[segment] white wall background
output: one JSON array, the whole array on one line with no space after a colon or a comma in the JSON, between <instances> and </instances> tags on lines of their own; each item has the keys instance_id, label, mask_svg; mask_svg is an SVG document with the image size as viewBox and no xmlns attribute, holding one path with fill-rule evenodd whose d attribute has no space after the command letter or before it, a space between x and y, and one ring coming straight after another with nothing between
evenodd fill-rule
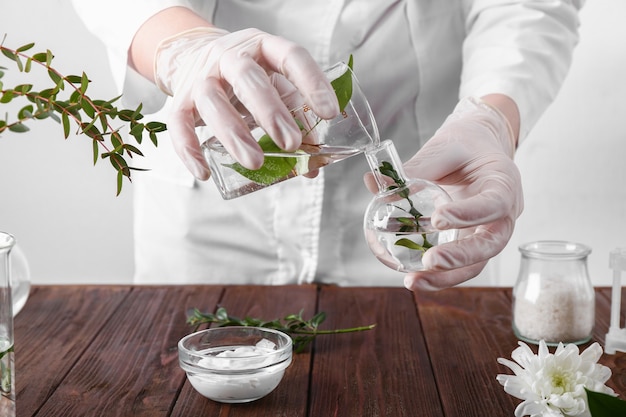
<instances>
[{"instance_id":1,"label":"white wall background","mask_svg":"<svg viewBox=\"0 0 626 417\"><path fill-rule=\"evenodd\" d=\"M29 124L31 131L27 133L5 133L0 139L0 229L14 234L29 260L33 283L102 283L129 282L133 274L132 247L132 185L126 184L120 196L116 197L116 172L108 161L101 160L93 167L91 141L84 136L71 136L64 141L62 127L49 119ZM0 26L0 35L7 34L5 45L15 47L34 41L36 51L49 49L57 56L53 62L63 74L79 74L84 70L93 82L88 91L94 97L109 99L117 96L101 43L89 34L67 0L21 0L2 2L2 22ZM9 80L32 83L41 88L48 88L50 84L45 72L37 71L37 80L20 78L13 63L1 57L0 65L9 68L3 80L6 86L12 85Z\"/></svg>"},{"instance_id":2,"label":"white wall background","mask_svg":"<svg viewBox=\"0 0 626 417\"><path fill-rule=\"evenodd\" d=\"M626 7L625 0L588 0L581 14L581 39L571 71L556 101L518 152L517 159L524 178L526 207L508 247L492 262L491 269L497 278L477 278L472 284L513 285L519 264L518 244L538 239L561 239L582 242L594 248L589 260L590 275L596 285L609 285L612 281L607 259L609 251L626 243L626 27L623 23ZM14 234L29 258L33 283L128 283L132 277L132 185L127 183L121 197L115 197L115 172L106 160L92 166L91 142L81 135L64 141L60 126L50 120L30 124L31 130L28 134L5 133L0 139L0 229ZM66 0L21 0L3 3L0 35L7 33L6 45L14 47L34 41L39 49L50 49L56 54L55 65L64 73L86 72L92 81L91 94L110 99L115 93L101 44L87 32ZM3 81L8 85L19 79L12 63L0 58L0 66L10 67ZM40 79L45 83L47 77L42 73Z\"/></svg>"}]
</instances>

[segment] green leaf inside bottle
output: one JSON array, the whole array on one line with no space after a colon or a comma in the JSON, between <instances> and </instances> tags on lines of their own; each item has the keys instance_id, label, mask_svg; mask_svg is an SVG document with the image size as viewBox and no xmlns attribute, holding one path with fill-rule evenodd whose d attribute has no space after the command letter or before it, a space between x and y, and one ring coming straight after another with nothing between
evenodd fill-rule
<instances>
[{"instance_id":1,"label":"green leaf inside bottle","mask_svg":"<svg viewBox=\"0 0 626 417\"><path fill-rule=\"evenodd\" d=\"M295 157L266 156L262 167L256 170L251 170L244 167L238 163L234 163L226 166L234 170L246 178L259 184L268 185L273 184L290 176L298 175L298 171L296 167L299 158ZM342 75L330 82L337 97L340 110L342 113L352 97L353 87L352 80L353 58L351 54L347 65L350 70L345 71ZM287 153L272 141L272 138L266 134L259 139L258 143L265 154ZM305 137L311 130L305 130L303 124L300 120L294 119Z\"/></svg>"}]
</instances>

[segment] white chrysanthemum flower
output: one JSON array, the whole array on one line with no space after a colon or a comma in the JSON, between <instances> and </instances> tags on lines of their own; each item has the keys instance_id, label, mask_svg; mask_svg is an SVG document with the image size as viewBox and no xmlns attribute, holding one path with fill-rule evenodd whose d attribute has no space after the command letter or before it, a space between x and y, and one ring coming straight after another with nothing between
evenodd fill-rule
<instances>
[{"instance_id":1,"label":"white chrysanthemum flower","mask_svg":"<svg viewBox=\"0 0 626 417\"><path fill-rule=\"evenodd\" d=\"M534 417L567 417L571 416L590 417L585 389L615 396L615 392L604 384L611 377L611 370L607 367L597 363L602 354L602 349L598 343L593 344L580 354L577 346L573 344L564 345L560 343L553 354L550 353L545 342L540 340L537 356L524 342L519 342L519 347L513 351L511 357L515 362L499 357L498 362L512 370L514 375L497 374L497 380L501 383L508 394L524 400L515 410L515 417L529 416Z\"/></svg>"}]
</instances>

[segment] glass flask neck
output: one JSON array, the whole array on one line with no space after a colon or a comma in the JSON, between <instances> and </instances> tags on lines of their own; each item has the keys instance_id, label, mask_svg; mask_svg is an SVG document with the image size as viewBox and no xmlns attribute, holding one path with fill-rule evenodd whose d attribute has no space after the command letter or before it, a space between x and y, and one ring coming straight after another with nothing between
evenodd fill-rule
<instances>
[{"instance_id":1,"label":"glass flask neck","mask_svg":"<svg viewBox=\"0 0 626 417\"><path fill-rule=\"evenodd\" d=\"M391 140L384 140L377 145L369 147L365 150L365 154L367 161L374 176L380 192L385 192L392 188L403 186L407 181L407 177L404 171L401 160L393 143Z\"/></svg>"}]
</instances>

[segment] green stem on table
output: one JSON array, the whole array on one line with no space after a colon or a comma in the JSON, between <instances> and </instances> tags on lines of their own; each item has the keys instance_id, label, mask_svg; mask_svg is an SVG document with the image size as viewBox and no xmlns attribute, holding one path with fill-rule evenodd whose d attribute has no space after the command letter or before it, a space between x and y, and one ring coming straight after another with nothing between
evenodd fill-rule
<instances>
[{"instance_id":1,"label":"green stem on table","mask_svg":"<svg viewBox=\"0 0 626 417\"><path fill-rule=\"evenodd\" d=\"M347 333L365 331L373 329L376 325L374 324L349 328L334 329L328 330L321 330L317 328L325 319L327 315L323 312L316 313L310 320L305 320L302 316L303 312L302 310L297 314L290 314L281 319L277 319L268 321L256 318L246 317L242 319L228 314L225 308L219 307L215 313L203 313L196 308L190 312L187 319L187 323L193 326L195 332L202 324L215 324L219 327L230 326L241 326L269 328L284 332L290 335L293 341L295 351L300 352L319 335L326 335Z\"/></svg>"}]
</instances>

